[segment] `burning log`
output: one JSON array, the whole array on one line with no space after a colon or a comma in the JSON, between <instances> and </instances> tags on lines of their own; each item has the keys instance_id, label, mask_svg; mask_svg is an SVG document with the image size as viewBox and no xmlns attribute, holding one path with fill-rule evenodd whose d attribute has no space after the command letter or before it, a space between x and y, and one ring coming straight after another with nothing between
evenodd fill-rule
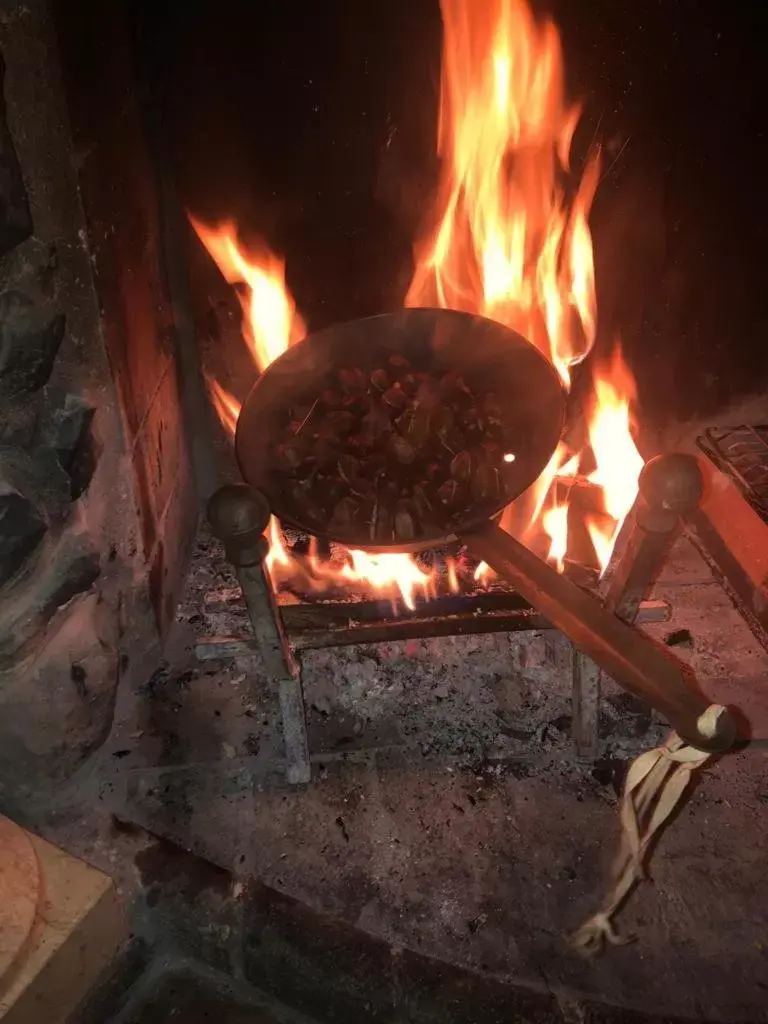
<instances>
[{"instance_id":1,"label":"burning log","mask_svg":"<svg viewBox=\"0 0 768 1024\"><path fill-rule=\"evenodd\" d=\"M272 470L280 477L287 491L304 506L320 529L344 536L359 530L363 541L379 545L395 543L410 544L437 527L448 534L471 510L502 501L511 460L504 458L509 440L504 434L501 399L491 392L477 393L462 376L452 371L428 373L415 367L402 355L391 355L385 364L366 371L358 367L342 367L286 412L285 435L277 440Z\"/></svg>"}]
</instances>

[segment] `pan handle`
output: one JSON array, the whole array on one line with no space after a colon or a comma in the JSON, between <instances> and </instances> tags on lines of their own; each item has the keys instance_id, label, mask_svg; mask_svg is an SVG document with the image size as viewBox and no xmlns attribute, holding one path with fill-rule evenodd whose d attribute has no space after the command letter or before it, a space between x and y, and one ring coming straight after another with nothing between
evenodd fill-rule
<instances>
[{"instance_id":1,"label":"pan handle","mask_svg":"<svg viewBox=\"0 0 768 1024\"><path fill-rule=\"evenodd\" d=\"M461 534L460 539L474 557L482 560L513 584L518 592L619 684L663 714L683 740L702 751L723 752L733 746L737 733L736 723L727 709L710 703L705 696L689 685L680 663L638 631L620 620L594 597L557 572L494 523Z\"/></svg>"}]
</instances>

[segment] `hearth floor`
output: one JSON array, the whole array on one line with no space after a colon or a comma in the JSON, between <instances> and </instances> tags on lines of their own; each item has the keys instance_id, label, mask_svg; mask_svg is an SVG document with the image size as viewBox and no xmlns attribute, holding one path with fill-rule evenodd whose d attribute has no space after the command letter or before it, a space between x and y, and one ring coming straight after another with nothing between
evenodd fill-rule
<instances>
[{"instance_id":1,"label":"hearth floor","mask_svg":"<svg viewBox=\"0 0 768 1024\"><path fill-rule=\"evenodd\" d=\"M654 853L651 882L638 890L619 923L637 942L586 961L569 949L568 936L598 906L618 833L617 792L629 758L663 736L663 728L628 712L620 692L609 687L603 728L611 737L598 764L578 764L569 751L569 695L554 637L541 636L524 654L521 638L495 635L310 653L303 664L316 778L308 789L290 791L276 768L282 755L275 700L263 692L255 665L233 664L214 669L193 663L192 644L206 625L199 612L204 591L227 581L220 552L203 536L166 666L139 693L121 693L115 730L100 764L37 817L38 825L58 842L115 875L132 907L137 937L244 979L316 1019L475 1021L619 1019L589 1006L598 1002L637 1011L625 1020L688 1018L734 1022L768 1020L768 855L763 837L768 823L768 658L695 551L682 540L655 593L673 603L672 621L647 627L657 638L674 640L713 699L740 706L751 725L752 745L710 767ZM363 988L365 1012L331 1013L317 994L336 977L347 1003ZM359 973L379 977L366 990Z\"/></svg>"}]
</instances>

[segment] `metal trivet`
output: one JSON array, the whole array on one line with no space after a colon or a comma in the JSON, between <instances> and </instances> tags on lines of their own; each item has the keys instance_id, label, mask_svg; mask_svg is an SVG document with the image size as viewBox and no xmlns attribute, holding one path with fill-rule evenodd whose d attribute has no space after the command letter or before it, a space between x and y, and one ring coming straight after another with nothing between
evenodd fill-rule
<instances>
[{"instance_id":1,"label":"metal trivet","mask_svg":"<svg viewBox=\"0 0 768 1024\"><path fill-rule=\"evenodd\" d=\"M579 616L579 593L549 594L549 619L518 594L482 595L422 602L415 612L394 618L380 602L280 606L263 561L270 547L265 535L271 508L260 493L244 484L221 488L210 501L208 515L212 530L224 543L226 554L237 574L253 632L252 637L224 637L204 639L196 646L199 659L207 660L261 653L266 676L276 686L281 704L288 783L309 783L311 776L299 658L302 649L428 636L553 628L552 618L562 623ZM640 493L632 513L629 537L600 606L593 595L583 595L584 624L578 629L580 649L571 645L572 737L578 757L594 759L599 755L599 715L602 671L593 659L605 661L618 653L629 664L633 679L630 691L661 711L680 729L695 737L701 709L708 704L681 683L667 660L658 656L653 646L632 632L617 630L622 640L607 641L606 618L626 624L669 618L667 603L643 601L664 564L683 518L695 513L701 493L701 475L695 458L672 454L650 462L641 478ZM553 572L532 555L527 571L545 581ZM587 622L599 612L602 627L591 630Z\"/></svg>"}]
</instances>

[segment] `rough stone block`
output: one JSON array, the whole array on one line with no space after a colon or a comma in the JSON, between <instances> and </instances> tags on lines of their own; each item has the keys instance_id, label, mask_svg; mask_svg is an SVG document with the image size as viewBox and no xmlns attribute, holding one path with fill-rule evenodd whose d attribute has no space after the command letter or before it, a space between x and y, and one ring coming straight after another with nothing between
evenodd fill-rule
<instances>
[{"instance_id":1,"label":"rough stone block","mask_svg":"<svg viewBox=\"0 0 768 1024\"><path fill-rule=\"evenodd\" d=\"M50 377L55 359L64 336L66 322L63 314L55 313L34 303L19 291L8 291L0 297L0 391L6 400L35 392L45 385Z\"/></svg>"},{"instance_id":2,"label":"rough stone block","mask_svg":"<svg viewBox=\"0 0 768 1024\"><path fill-rule=\"evenodd\" d=\"M15 447L0 445L0 585L9 581L38 547L50 524L63 516L69 492L68 482L52 450L41 449L34 456Z\"/></svg>"},{"instance_id":3,"label":"rough stone block","mask_svg":"<svg viewBox=\"0 0 768 1024\"><path fill-rule=\"evenodd\" d=\"M62 468L68 475L71 485L70 493L73 501L79 498L86 490L94 473L100 453L99 446L92 430L95 408L78 395L66 394L51 411L49 419L43 431L43 440L55 453Z\"/></svg>"},{"instance_id":4,"label":"rough stone block","mask_svg":"<svg viewBox=\"0 0 768 1024\"><path fill-rule=\"evenodd\" d=\"M0 259L32 234L32 223L26 191L19 164L10 134L6 126L5 109L2 91L5 66L0 56Z\"/></svg>"},{"instance_id":5,"label":"rough stone block","mask_svg":"<svg viewBox=\"0 0 768 1024\"><path fill-rule=\"evenodd\" d=\"M0 585L11 579L16 572L41 542L46 531L46 525L37 513L32 503L24 496L13 490L0 493Z\"/></svg>"},{"instance_id":6,"label":"rough stone block","mask_svg":"<svg viewBox=\"0 0 768 1024\"><path fill-rule=\"evenodd\" d=\"M38 793L42 780L56 782L67 778L106 737L112 722L118 671L117 638L109 633L109 618L100 616L101 608L95 593L72 602L55 618L44 637L40 652L34 660L0 673L0 797L17 805Z\"/></svg>"}]
</instances>

